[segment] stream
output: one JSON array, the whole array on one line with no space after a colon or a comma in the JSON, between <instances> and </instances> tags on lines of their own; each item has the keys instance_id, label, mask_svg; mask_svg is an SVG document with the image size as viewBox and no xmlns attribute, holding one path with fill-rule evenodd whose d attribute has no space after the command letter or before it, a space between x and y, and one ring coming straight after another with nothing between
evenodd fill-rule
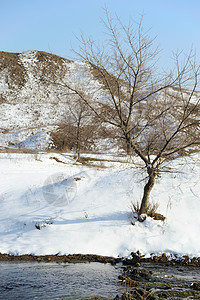
<instances>
[{"instance_id":1,"label":"stream","mask_svg":"<svg viewBox=\"0 0 200 300\"><path fill-rule=\"evenodd\" d=\"M111 299L117 295L121 295L122 287L118 277L128 274L136 270L142 271L135 274L134 281L141 287L148 286L150 291L161 293L165 299L200 299L198 295L199 291L194 296L192 284L200 280L200 267L183 266L177 265L173 266L165 264L147 263L143 263L139 268L124 266L120 263L114 266L110 264L106 264L94 262L88 263L52 263L22 262L0 262L0 299L6 300L25 299L69 299L74 297L79 299L83 297L99 296ZM175 289L181 292L188 292L185 297L174 298L174 296L170 296ZM144 270L151 276L149 277L141 273Z\"/></svg>"},{"instance_id":2,"label":"stream","mask_svg":"<svg viewBox=\"0 0 200 300\"><path fill-rule=\"evenodd\" d=\"M75 264L71 263L51 263L17 262L0 262L0 299L5 300L28 299L26 300L37 299L58 299L62 296L69 297L104 296L110 298L116 296L117 293L120 293L120 288L118 277L121 273L121 269L119 265L113 266L109 264L95 263L96 262L88 263L79 263Z\"/></svg>"}]
</instances>

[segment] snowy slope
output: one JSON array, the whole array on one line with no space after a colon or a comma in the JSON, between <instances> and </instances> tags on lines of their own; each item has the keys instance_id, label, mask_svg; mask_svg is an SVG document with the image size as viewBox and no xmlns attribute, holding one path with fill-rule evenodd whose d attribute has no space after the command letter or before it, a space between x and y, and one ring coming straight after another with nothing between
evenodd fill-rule
<instances>
[{"instance_id":1,"label":"snowy slope","mask_svg":"<svg viewBox=\"0 0 200 300\"><path fill-rule=\"evenodd\" d=\"M85 253L114 256L128 256L130 252L139 250L148 257L151 253L158 254L162 252L181 255L200 256L200 241L199 237L200 221L199 215L200 207L200 162L198 154L186 159L178 159L173 162L173 166L180 171L172 174L165 173L152 191L152 200L160 202L159 211L167 217L165 222L153 220L149 218L143 223L136 222L134 226L130 224L131 201L139 201L141 197L145 174L142 173L124 158L119 158L120 162L116 162L117 157L105 155L99 157L107 161L94 162L100 167L88 167L75 162L70 156L52 153L46 154L8 154L0 153L1 206L0 215L0 253L23 254L27 253L36 254L54 254Z\"/></svg>"},{"instance_id":2,"label":"snowy slope","mask_svg":"<svg viewBox=\"0 0 200 300\"><path fill-rule=\"evenodd\" d=\"M73 101L73 97L65 85L77 88L88 95L89 99L93 99L102 103L108 103L109 99L109 95L103 87L103 83L98 80L88 63L80 61L70 61L61 57L48 53L34 50L21 53L14 53L0 52L0 147L23 147L33 149L47 149L53 146L50 133L57 130L60 125L69 123L69 108L66 102ZM171 98L180 96L177 89L168 88L166 92L169 96L159 94L160 100L167 101L165 97ZM145 108L138 112L141 125L146 123L145 114ZM195 93L192 100L195 102L200 93ZM144 143L146 136L145 130L140 142ZM101 145L107 141L95 141ZM39 136L43 137L43 141L38 142ZM174 120L172 117L169 122L173 124ZM187 95L187 90L184 94Z\"/></svg>"},{"instance_id":3,"label":"snowy slope","mask_svg":"<svg viewBox=\"0 0 200 300\"><path fill-rule=\"evenodd\" d=\"M0 142L0 146L6 147L14 144L18 144L22 143L28 147L27 139L36 134L46 135L46 142L42 148L47 149L52 145L49 133L57 128L59 124L67 122L67 114L69 110L66 101L69 101L70 95L67 95L68 89L64 86L66 83L74 86L79 85L86 92L103 99L105 98L104 92L95 93L96 88L101 85L94 79L89 67L86 63L79 61L73 62L63 58L48 53L36 51L27 51L19 54L0 52ZM34 147L32 142L31 148ZM36 143L35 149L38 148Z\"/></svg>"}]
</instances>

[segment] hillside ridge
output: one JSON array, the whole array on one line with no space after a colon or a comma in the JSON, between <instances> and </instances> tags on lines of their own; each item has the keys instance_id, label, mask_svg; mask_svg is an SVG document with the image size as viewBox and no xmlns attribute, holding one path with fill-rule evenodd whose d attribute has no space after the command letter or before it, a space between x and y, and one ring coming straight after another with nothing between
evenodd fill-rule
<instances>
[{"instance_id":1,"label":"hillside ridge","mask_svg":"<svg viewBox=\"0 0 200 300\"><path fill-rule=\"evenodd\" d=\"M96 73L93 65L83 61L73 61L45 51L30 50L20 53L0 51L0 147L39 149L45 150L54 147L56 142L52 140L52 135L58 131L64 132L64 128L70 124L69 109L68 102L72 103L76 100L67 86L77 87L84 92L101 103L108 103L109 95L105 88L103 83ZM176 97L178 92L176 86L166 91L169 97ZM138 111L138 117L144 108L142 105ZM104 136L104 145L107 143ZM90 125L94 123L91 118ZM183 92L187 95L187 89ZM113 75L110 74L112 82ZM196 93L199 98L200 93ZM63 139L59 137L59 142ZM111 143L110 149L114 145Z\"/></svg>"},{"instance_id":2,"label":"hillside ridge","mask_svg":"<svg viewBox=\"0 0 200 300\"><path fill-rule=\"evenodd\" d=\"M66 95L65 81L71 84L79 84L92 90L93 84L99 84L90 71L90 67L86 63L79 61L71 61L60 56L42 51L32 50L20 53L0 52L0 147L29 147L26 139L32 139L32 148L35 140L35 148L44 149L52 147L50 133L58 128L61 123L67 122L66 117L68 110L66 103L69 99ZM41 140L39 137L41 134Z\"/></svg>"}]
</instances>

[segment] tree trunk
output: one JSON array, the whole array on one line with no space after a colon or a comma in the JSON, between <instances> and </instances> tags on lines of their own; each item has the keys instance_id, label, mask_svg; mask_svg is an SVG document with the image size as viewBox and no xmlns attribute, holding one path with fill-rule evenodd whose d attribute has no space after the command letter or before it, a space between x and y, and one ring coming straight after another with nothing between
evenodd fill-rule
<instances>
[{"instance_id":1,"label":"tree trunk","mask_svg":"<svg viewBox=\"0 0 200 300\"><path fill-rule=\"evenodd\" d=\"M126 146L126 151L129 156L131 153L131 147L130 138L130 134L128 133L125 134Z\"/></svg>"},{"instance_id":2,"label":"tree trunk","mask_svg":"<svg viewBox=\"0 0 200 300\"><path fill-rule=\"evenodd\" d=\"M146 213L147 206L150 194L151 191L155 183L155 179L156 175L155 170L153 168L149 168L148 171L148 181L145 186L144 189L143 197L142 200L140 208L139 215Z\"/></svg>"},{"instance_id":3,"label":"tree trunk","mask_svg":"<svg viewBox=\"0 0 200 300\"><path fill-rule=\"evenodd\" d=\"M76 157L78 161L80 158L80 148L79 141L77 138L76 147Z\"/></svg>"},{"instance_id":4,"label":"tree trunk","mask_svg":"<svg viewBox=\"0 0 200 300\"><path fill-rule=\"evenodd\" d=\"M77 125L76 140L76 148L77 160L81 159L80 158L80 124L81 120L79 117Z\"/></svg>"},{"instance_id":5,"label":"tree trunk","mask_svg":"<svg viewBox=\"0 0 200 300\"><path fill-rule=\"evenodd\" d=\"M78 146L77 147L76 153L77 155L77 160L80 160L80 150Z\"/></svg>"},{"instance_id":6,"label":"tree trunk","mask_svg":"<svg viewBox=\"0 0 200 300\"><path fill-rule=\"evenodd\" d=\"M126 151L129 156L131 153L131 146L129 141L127 141L126 144Z\"/></svg>"}]
</instances>

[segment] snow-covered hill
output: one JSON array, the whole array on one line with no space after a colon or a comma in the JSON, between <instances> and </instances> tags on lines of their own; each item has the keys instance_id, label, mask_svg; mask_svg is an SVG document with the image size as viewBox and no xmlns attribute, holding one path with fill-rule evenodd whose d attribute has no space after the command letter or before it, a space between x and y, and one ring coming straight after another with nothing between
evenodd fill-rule
<instances>
[{"instance_id":1,"label":"snow-covered hill","mask_svg":"<svg viewBox=\"0 0 200 300\"><path fill-rule=\"evenodd\" d=\"M5 147L15 145L19 147L36 148L45 149L52 145L49 133L57 128L62 123L67 121L67 117L68 107L65 102L71 97L67 94L67 90L64 84L67 83L74 86L79 85L84 90L94 95L96 89L100 84L93 76L89 66L85 63L80 61L71 61L52 54L36 51L28 51L19 54L13 53L0 52L0 146ZM33 144L34 140L38 141L38 136L45 137L42 142ZM105 98L105 94L101 92L97 96L103 100ZM27 143L31 140L31 144Z\"/></svg>"},{"instance_id":2,"label":"snow-covered hill","mask_svg":"<svg viewBox=\"0 0 200 300\"><path fill-rule=\"evenodd\" d=\"M72 93L67 87L68 86L79 89L91 98L103 103L108 103L109 96L99 77L95 76L94 69L88 63L80 61L70 61L64 58L44 52L38 51L28 51L21 53L14 53L0 52L0 147L7 147L37 149L46 149L54 147L56 142L52 140L51 133L59 129L61 124L69 124L69 107L67 104L74 101ZM167 89L163 98L162 92L158 96L166 100L166 94L169 99L178 96L177 89L171 88ZM145 104L138 109L138 117L141 124L145 123ZM105 140L96 140L94 145L98 145L108 144L106 138L111 138L108 136L104 137ZM142 144L146 138L146 131L143 131L144 135L140 137ZM174 122L174 117L170 116L169 124ZM195 101L199 95L197 92L193 97ZM187 95L187 90L184 94Z\"/></svg>"}]
</instances>

